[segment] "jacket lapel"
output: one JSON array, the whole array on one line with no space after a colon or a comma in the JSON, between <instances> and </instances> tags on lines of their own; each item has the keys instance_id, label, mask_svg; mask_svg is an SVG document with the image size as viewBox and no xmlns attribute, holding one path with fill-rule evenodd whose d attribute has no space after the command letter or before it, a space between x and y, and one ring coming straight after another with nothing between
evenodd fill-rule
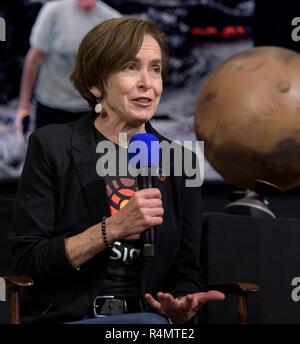
<instances>
[{"instance_id":1,"label":"jacket lapel","mask_svg":"<svg viewBox=\"0 0 300 344\"><path fill-rule=\"evenodd\" d=\"M99 222L103 216L108 216L110 215L108 202L106 194L106 190L104 178L98 175L96 171L96 166L98 159L102 156L98 153L96 153L96 141L93 126L93 114L87 114L74 123L72 138L72 156L75 163L82 189L86 197L87 202L93 214L95 223Z\"/></svg>"}]
</instances>

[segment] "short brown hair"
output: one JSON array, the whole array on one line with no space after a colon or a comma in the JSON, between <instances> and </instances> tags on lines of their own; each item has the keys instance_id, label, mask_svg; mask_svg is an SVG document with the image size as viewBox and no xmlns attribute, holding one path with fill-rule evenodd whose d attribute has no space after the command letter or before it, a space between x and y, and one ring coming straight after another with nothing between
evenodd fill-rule
<instances>
[{"instance_id":1,"label":"short brown hair","mask_svg":"<svg viewBox=\"0 0 300 344\"><path fill-rule=\"evenodd\" d=\"M162 56L162 79L165 80L168 64L168 43L165 34L159 30L155 24L150 21L131 18L114 18L105 21L93 28L84 38L80 45L76 60L75 68L70 78L76 88L79 92L89 103L92 108L95 106L96 102L95 98L89 90L93 86L99 87L103 98L105 95L105 88L109 75L118 70L126 63L135 58L143 42L144 35L149 34L157 41L160 47Z\"/></svg>"}]
</instances>

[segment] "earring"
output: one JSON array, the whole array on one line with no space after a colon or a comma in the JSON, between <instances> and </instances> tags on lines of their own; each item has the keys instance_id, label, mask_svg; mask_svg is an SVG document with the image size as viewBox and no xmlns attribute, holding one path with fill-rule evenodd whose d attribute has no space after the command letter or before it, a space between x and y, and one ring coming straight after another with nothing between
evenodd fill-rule
<instances>
[{"instance_id":1,"label":"earring","mask_svg":"<svg viewBox=\"0 0 300 344\"><path fill-rule=\"evenodd\" d=\"M101 113L102 109L102 104L100 102L100 96L97 96L96 98L97 104L95 106L95 112L99 114Z\"/></svg>"}]
</instances>

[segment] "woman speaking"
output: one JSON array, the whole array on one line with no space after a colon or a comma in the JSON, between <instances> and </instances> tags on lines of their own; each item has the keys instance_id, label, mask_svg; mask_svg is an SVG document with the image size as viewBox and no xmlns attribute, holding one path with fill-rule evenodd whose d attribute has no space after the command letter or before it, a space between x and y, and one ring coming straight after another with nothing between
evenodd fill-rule
<instances>
[{"instance_id":1,"label":"woman speaking","mask_svg":"<svg viewBox=\"0 0 300 344\"><path fill-rule=\"evenodd\" d=\"M92 109L91 113L72 123L46 126L35 131L30 137L26 160L20 181L11 236L16 273L29 275L35 280L35 285L22 293L22 313L24 322L137 323L165 323L169 320L179 324L190 320L202 305L209 300L222 300L224 295L216 291L204 292L201 283L199 256L201 233L201 190L197 187L185 187L185 177L171 175L165 179L156 179L152 188L139 190L136 178L130 175L126 176L113 175L102 177L97 174L96 167L99 156L96 152L96 145L105 141L111 142L119 150L126 150L126 144L120 145L118 133L126 133L129 140L135 133L152 133L161 141L166 139L153 129L149 122L158 107L167 70L168 51L165 37L151 21L126 18L117 18L105 21L90 31L81 43L71 80ZM144 257L141 253L141 234L155 225L157 233L156 253L154 257Z\"/></svg>"}]
</instances>

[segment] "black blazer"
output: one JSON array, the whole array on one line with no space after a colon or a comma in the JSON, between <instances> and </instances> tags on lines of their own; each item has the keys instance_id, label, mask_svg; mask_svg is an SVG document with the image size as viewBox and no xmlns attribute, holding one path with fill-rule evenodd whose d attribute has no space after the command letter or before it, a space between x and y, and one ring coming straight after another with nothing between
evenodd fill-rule
<instances>
[{"instance_id":1,"label":"black blazer","mask_svg":"<svg viewBox=\"0 0 300 344\"><path fill-rule=\"evenodd\" d=\"M52 125L36 130L30 137L25 163L19 185L14 218L10 236L15 269L15 273L34 277L35 285L22 291L22 312L24 321L64 321L81 319L97 294L101 291L108 251L104 250L89 261L78 271L71 266L65 254L64 238L81 232L100 221L103 216L110 216L104 180L96 174L96 163L100 156L96 151L96 143L93 127L93 114L88 114L72 124ZM141 274L141 297L147 292L169 291L176 296L201 290L199 258L201 231L201 188L185 188L185 178L170 176L163 182L157 180L154 186L160 189L165 210L163 223L158 229L157 253L155 258L143 258ZM161 140L166 140L147 123L146 127L147 131L156 135Z\"/></svg>"}]
</instances>

